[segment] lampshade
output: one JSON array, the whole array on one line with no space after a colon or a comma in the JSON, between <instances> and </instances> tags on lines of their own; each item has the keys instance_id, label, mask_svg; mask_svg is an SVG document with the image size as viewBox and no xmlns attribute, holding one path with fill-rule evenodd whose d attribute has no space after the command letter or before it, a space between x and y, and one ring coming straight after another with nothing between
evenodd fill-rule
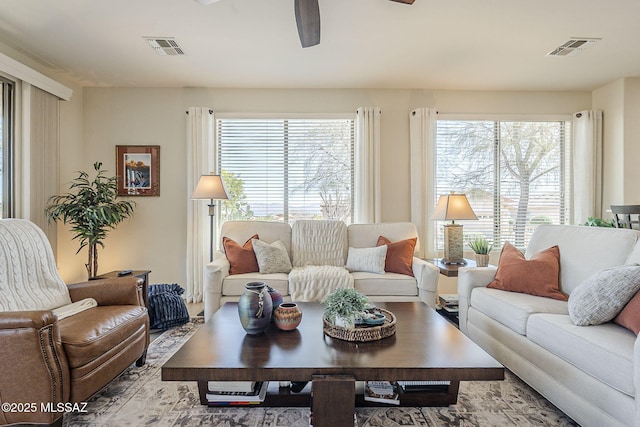
<instances>
[{"instance_id":1,"label":"lampshade","mask_svg":"<svg viewBox=\"0 0 640 427\"><path fill-rule=\"evenodd\" d=\"M441 195L439 199L432 217L433 220L477 220L477 217L470 205L465 194L453 194Z\"/></svg>"},{"instance_id":2,"label":"lampshade","mask_svg":"<svg viewBox=\"0 0 640 427\"><path fill-rule=\"evenodd\" d=\"M229 198L220 175L215 175L211 174L209 175L202 175L199 180L195 189L191 197L193 199L210 199L225 200Z\"/></svg>"}]
</instances>

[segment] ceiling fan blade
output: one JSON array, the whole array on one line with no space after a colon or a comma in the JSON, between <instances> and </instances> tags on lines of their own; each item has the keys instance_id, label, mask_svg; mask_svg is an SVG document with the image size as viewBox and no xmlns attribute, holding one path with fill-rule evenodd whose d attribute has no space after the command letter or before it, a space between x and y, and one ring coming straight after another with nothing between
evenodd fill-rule
<instances>
[{"instance_id":1,"label":"ceiling fan blade","mask_svg":"<svg viewBox=\"0 0 640 427\"><path fill-rule=\"evenodd\" d=\"M316 45L320 43L320 16L318 0L295 0L295 14L299 36L303 48L304 48Z\"/></svg>"},{"instance_id":2,"label":"ceiling fan blade","mask_svg":"<svg viewBox=\"0 0 640 427\"><path fill-rule=\"evenodd\" d=\"M413 4L415 0L390 0L393 1L397 2L411 5Z\"/></svg>"}]
</instances>

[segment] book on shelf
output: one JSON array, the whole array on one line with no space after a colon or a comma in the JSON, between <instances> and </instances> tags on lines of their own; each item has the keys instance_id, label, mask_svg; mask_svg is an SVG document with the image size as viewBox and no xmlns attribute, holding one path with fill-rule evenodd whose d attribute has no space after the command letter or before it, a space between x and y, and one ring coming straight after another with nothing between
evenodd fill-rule
<instances>
[{"instance_id":1,"label":"book on shelf","mask_svg":"<svg viewBox=\"0 0 640 427\"><path fill-rule=\"evenodd\" d=\"M208 381L208 391L212 392L225 391L232 391L249 392L253 391L255 385L255 381Z\"/></svg>"},{"instance_id":2,"label":"book on shelf","mask_svg":"<svg viewBox=\"0 0 640 427\"><path fill-rule=\"evenodd\" d=\"M443 306L442 309L443 310L447 311L449 313L458 313L459 311L459 310L458 306Z\"/></svg>"},{"instance_id":3,"label":"book on shelf","mask_svg":"<svg viewBox=\"0 0 640 427\"><path fill-rule=\"evenodd\" d=\"M247 392L241 391L211 391L205 395L209 404L256 404L264 401L267 392L269 381L262 381L260 382L255 382L253 389Z\"/></svg>"},{"instance_id":4,"label":"book on shelf","mask_svg":"<svg viewBox=\"0 0 640 427\"><path fill-rule=\"evenodd\" d=\"M399 397L399 392L397 384L387 381L365 381L364 396L364 400L368 401L398 405L400 404Z\"/></svg>"},{"instance_id":5,"label":"book on shelf","mask_svg":"<svg viewBox=\"0 0 640 427\"><path fill-rule=\"evenodd\" d=\"M446 391L451 383L450 381L430 380L424 381L397 381L398 385L399 385L403 392L413 392L436 391Z\"/></svg>"},{"instance_id":6,"label":"book on shelf","mask_svg":"<svg viewBox=\"0 0 640 427\"><path fill-rule=\"evenodd\" d=\"M459 301L458 299L458 295L456 294L440 294L439 297L439 301L442 306L458 306Z\"/></svg>"}]
</instances>

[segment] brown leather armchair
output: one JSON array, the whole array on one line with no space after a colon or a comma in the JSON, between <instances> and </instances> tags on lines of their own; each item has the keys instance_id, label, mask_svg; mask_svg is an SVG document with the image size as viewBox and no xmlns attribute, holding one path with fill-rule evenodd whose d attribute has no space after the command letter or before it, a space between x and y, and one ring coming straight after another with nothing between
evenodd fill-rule
<instances>
[{"instance_id":1,"label":"brown leather armchair","mask_svg":"<svg viewBox=\"0 0 640 427\"><path fill-rule=\"evenodd\" d=\"M136 361L139 367L143 364L149 342L149 318L142 299L142 280L132 277L91 281L62 287L56 270L50 266L54 254L31 254L33 244L15 241L27 231L29 238L41 239L36 246L43 251L42 243L46 242L45 250L52 251L41 230L27 220L0 220L0 399L3 411L0 411L0 424L28 423L62 425L63 411L59 411L59 405L84 402ZM67 289L70 303L93 297L97 305L60 320L53 308L35 307L34 310L25 309L24 305L33 304L28 301L31 293L36 299L49 300L47 286L57 286L64 293ZM35 294L28 288L30 283L55 282L46 286ZM21 300L16 308L10 296L15 289ZM23 229L14 236L12 232L16 226ZM16 281L23 281L18 287Z\"/></svg>"}]
</instances>

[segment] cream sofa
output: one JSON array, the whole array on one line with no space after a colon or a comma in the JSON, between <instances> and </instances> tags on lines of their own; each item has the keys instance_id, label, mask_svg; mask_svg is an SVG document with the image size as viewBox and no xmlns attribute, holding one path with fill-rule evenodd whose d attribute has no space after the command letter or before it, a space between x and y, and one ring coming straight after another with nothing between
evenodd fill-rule
<instances>
[{"instance_id":1,"label":"cream sofa","mask_svg":"<svg viewBox=\"0 0 640 427\"><path fill-rule=\"evenodd\" d=\"M489 353L577 422L585 426L640 426L639 394L640 386L640 341L634 333L612 322L594 326L575 326L570 319L567 302L525 294L498 290L485 287L493 280L496 270L492 268L462 268L458 277L460 329ZM598 228L594 227L541 225L535 231L526 250L526 257L555 245L560 248L560 288L569 295L587 278L605 268L640 262L640 233L634 230Z\"/></svg>"},{"instance_id":2,"label":"cream sofa","mask_svg":"<svg viewBox=\"0 0 640 427\"><path fill-rule=\"evenodd\" d=\"M281 240L287 249L294 268L290 274L281 273L263 274L257 272L229 275L229 263L223 251L218 251L211 263L206 266L205 274L204 293L205 319L209 318L223 303L230 301L237 301L245 289L244 284L253 281L262 281L281 292L286 302L292 298L290 275L309 265L333 264L336 268L345 266L349 247L360 248L375 247L379 236L384 236L393 242L418 236L415 224L406 222L400 223L355 224L347 226L341 221L298 221L292 226L279 222L257 221L229 221L222 225L220 239L227 237L241 244L257 233L261 241L272 243L277 240ZM423 301L431 307L435 306L439 270L434 266L414 256L412 266L413 276L386 272L382 274L355 271L347 274L350 285L366 294L372 302L379 301ZM338 253L337 261L329 261L327 253ZM320 279L310 286L321 286ZM415 249L419 249L419 241ZM316 299L320 298L316 292Z\"/></svg>"}]
</instances>

